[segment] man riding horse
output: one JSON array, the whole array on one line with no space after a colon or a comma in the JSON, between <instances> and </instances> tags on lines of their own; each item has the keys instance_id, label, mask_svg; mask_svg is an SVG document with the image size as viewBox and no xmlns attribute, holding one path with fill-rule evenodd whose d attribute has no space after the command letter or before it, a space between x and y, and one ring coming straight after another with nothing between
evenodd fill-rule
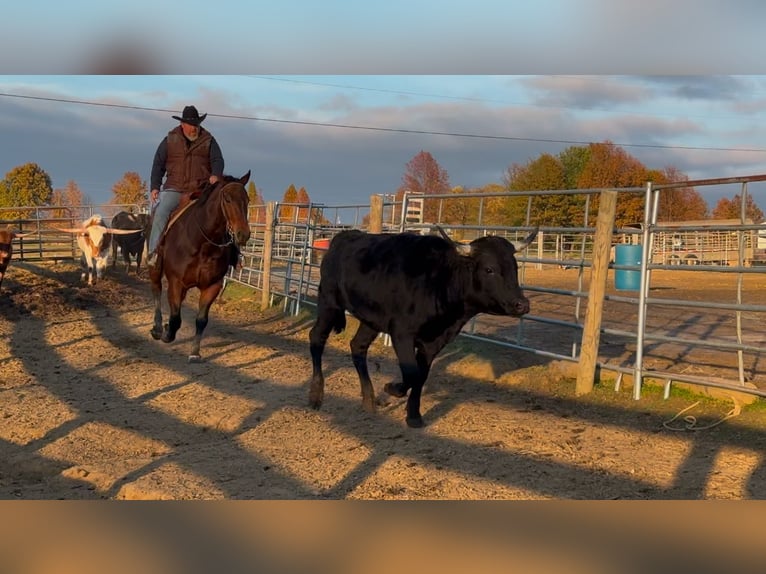
<instances>
[{"instance_id":1,"label":"man riding horse","mask_svg":"<svg viewBox=\"0 0 766 574\"><path fill-rule=\"evenodd\" d=\"M207 114L200 115L195 106L185 106L181 116L171 116L181 123L167 133L159 145L155 153L151 174L151 201L155 205L148 244L148 254L147 265L152 268L157 262L157 249L166 226L174 210L178 208L184 195L189 196L199 194L208 184L215 185L224 175L224 160L220 146L211 133L201 126ZM236 266L239 261L239 251L235 246L232 250L231 266Z\"/></svg>"}]
</instances>

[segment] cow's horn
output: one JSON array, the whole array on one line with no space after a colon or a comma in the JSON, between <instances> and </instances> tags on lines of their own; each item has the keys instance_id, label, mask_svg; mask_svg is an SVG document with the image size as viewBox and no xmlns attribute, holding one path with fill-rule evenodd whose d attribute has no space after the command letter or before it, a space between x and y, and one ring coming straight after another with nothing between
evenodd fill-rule
<instances>
[{"instance_id":1,"label":"cow's horn","mask_svg":"<svg viewBox=\"0 0 766 574\"><path fill-rule=\"evenodd\" d=\"M111 234L118 235L122 235L133 234L138 233L144 231L141 229L131 230L127 230L112 228L106 228L106 231Z\"/></svg>"},{"instance_id":2,"label":"cow's horn","mask_svg":"<svg viewBox=\"0 0 766 574\"><path fill-rule=\"evenodd\" d=\"M82 233L86 232L86 228L55 228L56 232L57 231L68 233Z\"/></svg>"},{"instance_id":3,"label":"cow's horn","mask_svg":"<svg viewBox=\"0 0 766 574\"><path fill-rule=\"evenodd\" d=\"M522 242L512 242L516 251L521 251L527 248L534 240L538 234L539 228L535 228Z\"/></svg>"},{"instance_id":4,"label":"cow's horn","mask_svg":"<svg viewBox=\"0 0 766 574\"><path fill-rule=\"evenodd\" d=\"M440 225L433 225L432 229L434 229L439 232L440 235L446 240L450 242L452 242L452 240Z\"/></svg>"}]
</instances>

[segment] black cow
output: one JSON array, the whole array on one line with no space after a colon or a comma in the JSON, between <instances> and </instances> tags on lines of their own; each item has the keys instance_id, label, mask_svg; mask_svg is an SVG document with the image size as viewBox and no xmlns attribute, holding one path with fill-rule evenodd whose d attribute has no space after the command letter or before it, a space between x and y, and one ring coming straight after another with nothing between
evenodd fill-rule
<instances>
[{"instance_id":1,"label":"black cow","mask_svg":"<svg viewBox=\"0 0 766 574\"><path fill-rule=\"evenodd\" d=\"M321 263L317 318L310 332L310 346L313 368L309 397L310 406L319 409L324 399L324 379L321 359L326 342L332 330L339 334L346 326L346 310L360 320L360 325L350 344L353 363L360 379L363 408L372 413L375 409L374 392L367 368L367 350L380 331L389 333L401 370L403 382L385 385L384 390L393 396L404 397L410 390L406 410L406 422L411 427L421 427L420 397L433 360L445 345L455 338L467 321L480 313L521 316L529 312L529 303L518 283L518 266L514 254L529 245L537 234L536 230L517 246L498 236L481 237L466 245L459 245L444 237L408 233L394 234L369 234L351 229L335 236Z\"/></svg>"},{"instance_id":2,"label":"black cow","mask_svg":"<svg viewBox=\"0 0 766 574\"><path fill-rule=\"evenodd\" d=\"M136 257L136 274L139 272L149 228L150 218L149 214L137 214L121 211L114 216L111 221L111 227L115 229L132 230L140 229L141 233L126 235L115 235L112 244L112 267L116 267L117 255L117 248L119 247L126 265L126 273L130 272L131 256Z\"/></svg>"}]
</instances>

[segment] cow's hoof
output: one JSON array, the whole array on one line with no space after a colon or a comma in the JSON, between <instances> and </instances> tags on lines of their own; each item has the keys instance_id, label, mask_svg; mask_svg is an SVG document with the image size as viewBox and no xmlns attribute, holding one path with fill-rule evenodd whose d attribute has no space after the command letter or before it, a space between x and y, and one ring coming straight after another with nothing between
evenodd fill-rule
<instances>
[{"instance_id":1,"label":"cow's hoof","mask_svg":"<svg viewBox=\"0 0 766 574\"><path fill-rule=\"evenodd\" d=\"M394 384L388 383L384 385L383 390L390 395L400 398L406 396L407 392L403 387L402 383L398 383Z\"/></svg>"},{"instance_id":2,"label":"cow's hoof","mask_svg":"<svg viewBox=\"0 0 766 574\"><path fill-rule=\"evenodd\" d=\"M406 420L407 426L411 428L423 428L424 424L422 417L418 416L419 417L407 417Z\"/></svg>"},{"instance_id":3,"label":"cow's hoof","mask_svg":"<svg viewBox=\"0 0 766 574\"><path fill-rule=\"evenodd\" d=\"M162 335L162 331L158 329L154 328L150 331L150 333L154 340L158 340L160 339Z\"/></svg>"},{"instance_id":4,"label":"cow's hoof","mask_svg":"<svg viewBox=\"0 0 766 574\"><path fill-rule=\"evenodd\" d=\"M188 356L188 362L191 363L198 363L202 362L202 358L200 354L192 354Z\"/></svg>"},{"instance_id":5,"label":"cow's hoof","mask_svg":"<svg viewBox=\"0 0 766 574\"><path fill-rule=\"evenodd\" d=\"M310 393L308 404L311 408L315 410L319 410L323 403L323 396L312 393Z\"/></svg>"}]
</instances>

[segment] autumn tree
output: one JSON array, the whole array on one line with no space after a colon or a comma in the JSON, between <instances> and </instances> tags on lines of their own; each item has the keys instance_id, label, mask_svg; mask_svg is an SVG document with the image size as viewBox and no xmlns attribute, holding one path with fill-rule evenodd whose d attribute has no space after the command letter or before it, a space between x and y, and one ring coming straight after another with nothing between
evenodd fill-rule
<instances>
[{"instance_id":1,"label":"autumn tree","mask_svg":"<svg viewBox=\"0 0 766 574\"><path fill-rule=\"evenodd\" d=\"M509 196L507 186L497 183L492 183L484 186L478 189L480 192L492 194L484 198L482 206L482 223L486 225L495 226L520 226L525 224L526 220L527 202L527 198L520 196Z\"/></svg>"},{"instance_id":2,"label":"autumn tree","mask_svg":"<svg viewBox=\"0 0 766 574\"><path fill-rule=\"evenodd\" d=\"M142 180L139 174L131 171L125 173L121 179L113 185L111 203L122 205L146 205L148 202L148 186L145 180Z\"/></svg>"},{"instance_id":3,"label":"autumn tree","mask_svg":"<svg viewBox=\"0 0 766 574\"><path fill-rule=\"evenodd\" d=\"M564 188L569 190L578 189L578 184L580 177L591 157L591 148L588 146L571 146L558 154L558 159L563 169Z\"/></svg>"},{"instance_id":4,"label":"autumn tree","mask_svg":"<svg viewBox=\"0 0 766 574\"><path fill-rule=\"evenodd\" d=\"M252 223L265 223L266 214L264 206L265 202L260 192L252 180L247 184L247 191L249 203L249 221Z\"/></svg>"},{"instance_id":5,"label":"autumn tree","mask_svg":"<svg viewBox=\"0 0 766 574\"><path fill-rule=\"evenodd\" d=\"M441 218L442 222L450 224L465 226L466 225L477 225L479 222L479 215L482 203L482 199L478 197L458 197L452 198L447 196L443 202ZM472 189L466 190L461 186L457 186L452 189L450 195L478 193L479 189ZM457 238L463 238L458 235Z\"/></svg>"},{"instance_id":6,"label":"autumn tree","mask_svg":"<svg viewBox=\"0 0 766 574\"><path fill-rule=\"evenodd\" d=\"M35 207L49 204L52 194L52 184L50 176L36 163L31 162L16 167L7 172L4 179L0 183L0 207ZM32 210L2 211L4 219L12 219L30 217Z\"/></svg>"},{"instance_id":7,"label":"autumn tree","mask_svg":"<svg viewBox=\"0 0 766 574\"><path fill-rule=\"evenodd\" d=\"M507 187L510 191L533 191L560 190L566 188L564 166L560 158L545 153L524 165L515 164L506 171L505 180ZM548 226L563 226L572 225L571 214L571 196L558 194L560 195L540 195L532 196L532 217L530 223ZM527 196L516 201L517 208L526 207Z\"/></svg>"},{"instance_id":8,"label":"autumn tree","mask_svg":"<svg viewBox=\"0 0 766 574\"><path fill-rule=\"evenodd\" d=\"M406 170L403 176L401 185L397 192L397 202L401 200L405 192L420 193L429 195L448 194L451 188L447 171L443 169L429 152L421 151L406 164ZM423 213L423 221L437 222L440 201L431 199L424 202Z\"/></svg>"},{"instance_id":9,"label":"autumn tree","mask_svg":"<svg viewBox=\"0 0 766 574\"><path fill-rule=\"evenodd\" d=\"M50 201L50 205L58 209L52 210L52 216L56 218L66 218L81 219L84 215L81 209L76 209L82 206L88 205L92 203L90 198L83 193L79 186L74 180L69 180L64 188L58 188L53 190Z\"/></svg>"},{"instance_id":10,"label":"autumn tree","mask_svg":"<svg viewBox=\"0 0 766 574\"><path fill-rule=\"evenodd\" d=\"M297 199L298 201L298 192L294 184L290 184L284 193L280 207L279 206L278 220L282 222L290 222L294 221Z\"/></svg>"},{"instance_id":11,"label":"autumn tree","mask_svg":"<svg viewBox=\"0 0 766 574\"><path fill-rule=\"evenodd\" d=\"M736 194L732 199L721 198L717 203L711 214L713 219L740 219L741 215L742 201L740 194ZM752 196L748 194L745 205L745 217L750 219L755 223L761 223L764 219L764 212L756 205Z\"/></svg>"},{"instance_id":12,"label":"autumn tree","mask_svg":"<svg viewBox=\"0 0 766 574\"><path fill-rule=\"evenodd\" d=\"M309 206L311 202L309 195L306 190L305 187L301 187L298 191L296 201L299 205L298 206L298 212L297 221L304 223L308 221L309 210Z\"/></svg>"},{"instance_id":13,"label":"autumn tree","mask_svg":"<svg viewBox=\"0 0 766 574\"><path fill-rule=\"evenodd\" d=\"M637 159L629 154L622 148L606 140L602 143L594 143L589 145L589 158L578 178L577 189L596 189L600 188L611 189L644 186L648 177L647 168ZM643 221L644 209L644 193L625 193L619 195L617 203L615 222L618 228L628 224ZM594 221L598 201L595 197L592 203Z\"/></svg>"},{"instance_id":14,"label":"autumn tree","mask_svg":"<svg viewBox=\"0 0 766 574\"><path fill-rule=\"evenodd\" d=\"M663 222L691 221L705 219L708 215L708 206L702 195L692 187L675 187L659 191L658 213L657 220ZM688 181L688 176L672 166L668 166L661 171L656 172L650 171L647 179L655 184L682 183Z\"/></svg>"}]
</instances>

